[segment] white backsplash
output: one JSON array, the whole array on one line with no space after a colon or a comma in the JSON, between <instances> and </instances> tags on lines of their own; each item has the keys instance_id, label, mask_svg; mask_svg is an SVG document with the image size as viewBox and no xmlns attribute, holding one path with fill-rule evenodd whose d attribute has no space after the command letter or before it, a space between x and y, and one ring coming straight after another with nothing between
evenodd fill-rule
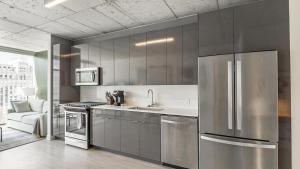
<instances>
[{"instance_id":1,"label":"white backsplash","mask_svg":"<svg viewBox=\"0 0 300 169\"><path fill-rule=\"evenodd\" d=\"M105 92L108 91L112 92L115 90L125 90L125 104L129 105L133 105L144 106L151 104L151 96L147 98L147 93L148 89L152 89L154 92L154 102L163 107L177 108L181 108L198 109L198 92L197 85L148 85L146 86L85 86L81 87L81 101L106 101L105 96Z\"/></svg>"}]
</instances>

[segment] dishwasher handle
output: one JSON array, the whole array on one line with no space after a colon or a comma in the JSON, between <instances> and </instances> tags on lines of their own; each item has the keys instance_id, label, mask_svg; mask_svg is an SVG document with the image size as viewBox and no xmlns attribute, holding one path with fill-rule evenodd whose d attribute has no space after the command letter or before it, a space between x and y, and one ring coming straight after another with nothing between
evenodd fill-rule
<instances>
[{"instance_id":1,"label":"dishwasher handle","mask_svg":"<svg viewBox=\"0 0 300 169\"><path fill-rule=\"evenodd\" d=\"M176 125L189 125L193 124L193 120L192 122L191 119L181 120L183 119L179 120L175 120L165 119L161 118L161 124L165 124Z\"/></svg>"}]
</instances>

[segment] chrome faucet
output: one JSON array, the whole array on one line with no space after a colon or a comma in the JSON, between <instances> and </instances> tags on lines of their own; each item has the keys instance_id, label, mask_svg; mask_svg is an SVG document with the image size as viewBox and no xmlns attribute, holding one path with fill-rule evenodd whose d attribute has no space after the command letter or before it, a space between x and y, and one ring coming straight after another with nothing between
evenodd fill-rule
<instances>
[{"instance_id":1,"label":"chrome faucet","mask_svg":"<svg viewBox=\"0 0 300 169\"><path fill-rule=\"evenodd\" d=\"M148 95L148 98L150 93L151 93L151 98L152 96L151 100L151 104L147 106L150 107L151 107L155 105L154 103L153 96L153 90L152 89L148 89L148 93L147 91Z\"/></svg>"}]
</instances>

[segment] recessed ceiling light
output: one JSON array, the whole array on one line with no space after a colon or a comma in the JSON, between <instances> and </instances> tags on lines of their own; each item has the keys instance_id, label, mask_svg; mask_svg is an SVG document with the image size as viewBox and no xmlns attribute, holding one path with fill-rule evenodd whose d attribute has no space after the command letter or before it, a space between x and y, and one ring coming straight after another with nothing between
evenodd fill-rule
<instances>
[{"instance_id":1,"label":"recessed ceiling light","mask_svg":"<svg viewBox=\"0 0 300 169\"><path fill-rule=\"evenodd\" d=\"M46 8L50 8L62 3L68 0L45 0L45 6Z\"/></svg>"}]
</instances>

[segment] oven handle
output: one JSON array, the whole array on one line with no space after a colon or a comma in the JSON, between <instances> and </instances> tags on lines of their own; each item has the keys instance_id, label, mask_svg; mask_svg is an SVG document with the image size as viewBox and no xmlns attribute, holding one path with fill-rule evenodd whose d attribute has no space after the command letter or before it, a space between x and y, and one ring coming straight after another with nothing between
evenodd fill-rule
<instances>
[{"instance_id":1,"label":"oven handle","mask_svg":"<svg viewBox=\"0 0 300 169\"><path fill-rule=\"evenodd\" d=\"M71 109L75 109L82 110L86 111L86 109L82 107L77 107L67 106L63 106L64 108Z\"/></svg>"}]
</instances>

